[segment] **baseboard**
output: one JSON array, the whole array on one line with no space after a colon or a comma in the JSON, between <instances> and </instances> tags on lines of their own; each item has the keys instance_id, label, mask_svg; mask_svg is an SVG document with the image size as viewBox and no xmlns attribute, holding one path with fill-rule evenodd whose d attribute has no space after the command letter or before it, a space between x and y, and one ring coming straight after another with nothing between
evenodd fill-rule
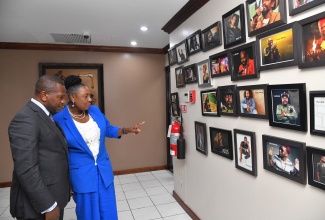
<instances>
[{"instance_id":1,"label":"baseboard","mask_svg":"<svg viewBox=\"0 0 325 220\"><path fill-rule=\"evenodd\" d=\"M177 194L174 190L173 192L173 196L180 205L190 217L194 220L200 220L200 218L189 208Z\"/></svg>"},{"instance_id":2,"label":"baseboard","mask_svg":"<svg viewBox=\"0 0 325 220\"><path fill-rule=\"evenodd\" d=\"M114 175L130 174L135 173L144 172L148 172L158 170L165 170L167 169L167 165L163 166L159 166L151 167L140 168L124 170L118 171L114 171ZM0 188L9 187L11 187L11 182L2 182L4 183L0 183Z\"/></svg>"}]
</instances>

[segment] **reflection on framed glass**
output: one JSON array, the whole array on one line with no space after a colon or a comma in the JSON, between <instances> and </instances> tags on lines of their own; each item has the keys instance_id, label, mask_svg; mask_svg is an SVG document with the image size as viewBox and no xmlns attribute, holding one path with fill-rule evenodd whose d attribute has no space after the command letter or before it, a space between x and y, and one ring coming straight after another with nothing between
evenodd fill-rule
<instances>
[{"instance_id":1,"label":"reflection on framed glass","mask_svg":"<svg viewBox=\"0 0 325 220\"><path fill-rule=\"evenodd\" d=\"M188 37L186 39L187 46L188 50L188 54L191 55L192 55L200 51L201 51L201 30L199 30L197 31Z\"/></svg>"},{"instance_id":2,"label":"reflection on framed glass","mask_svg":"<svg viewBox=\"0 0 325 220\"><path fill-rule=\"evenodd\" d=\"M227 86L224 86L218 87L219 101L218 109L220 109L220 114L223 115L233 116L237 116L236 95L236 85L231 85Z\"/></svg>"},{"instance_id":3,"label":"reflection on framed glass","mask_svg":"<svg viewBox=\"0 0 325 220\"><path fill-rule=\"evenodd\" d=\"M206 129L206 125L207 124L196 121L195 122L195 132L196 146L196 150L200 152L205 155L207 155L207 138Z\"/></svg>"},{"instance_id":4,"label":"reflection on framed glass","mask_svg":"<svg viewBox=\"0 0 325 220\"><path fill-rule=\"evenodd\" d=\"M221 45L222 40L221 29L221 23L222 22L218 21L216 22L205 29L201 32L202 40L202 51L204 51L204 52Z\"/></svg>"},{"instance_id":5,"label":"reflection on framed glass","mask_svg":"<svg viewBox=\"0 0 325 220\"><path fill-rule=\"evenodd\" d=\"M307 10L319 5L325 3L325 0L288 0L289 4L289 15L292 16Z\"/></svg>"},{"instance_id":6,"label":"reflection on framed glass","mask_svg":"<svg viewBox=\"0 0 325 220\"><path fill-rule=\"evenodd\" d=\"M239 44L242 43L246 42L245 20L244 15L244 6L245 5L241 4L240 5L236 7L222 16L223 26L223 31L224 47L225 49Z\"/></svg>"},{"instance_id":7,"label":"reflection on framed glass","mask_svg":"<svg viewBox=\"0 0 325 220\"><path fill-rule=\"evenodd\" d=\"M321 66L325 66L325 12L321 13L313 16L300 21L298 23L302 26L300 34L300 41L299 45L302 45L301 50L303 50L298 53L300 54L298 58L299 66L300 69L307 68L317 67Z\"/></svg>"},{"instance_id":8,"label":"reflection on framed glass","mask_svg":"<svg viewBox=\"0 0 325 220\"><path fill-rule=\"evenodd\" d=\"M310 133L316 135L325 136L325 91L310 91L309 97L310 107Z\"/></svg>"},{"instance_id":9,"label":"reflection on framed glass","mask_svg":"<svg viewBox=\"0 0 325 220\"><path fill-rule=\"evenodd\" d=\"M201 91L201 109L202 115L207 116L220 116L218 109L218 102L217 89L213 89L209 90Z\"/></svg>"},{"instance_id":10,"label":"reflection on framed glass","mask_svg":"<svg viewBox=\"0 0 325 220\"><path fill-rule=\"evenodd\" d=\"M174 92L176 93L171 93L171 109L172 113L171 115L175 117L179 117L180 115L179 103L178 92Z\"/></svg>"},{"instance_id":11,"label":"reflection on framed glass","mask_svg":"<svg viewBox=\"0 0 325 220\"><path fill-rule=\"evenodd\" d=\"M210 127L210 132L211 150L212 152L219 155L229 159L232 160L233 160L233 154L232 137L232 133L230 130L226 130L212 127Z\"/></svg>"},{"instance_id":12,"label":"reflection on framed glass","mask_svg":"<svg viewBox=\"0 0 325 220\"><path fill-rule=\"evenodd\" d=\"M230 71L231 73L231 80L233 81L242 80L246 79L259 78L259 71L258 71L256 58L255 51L255 42L251 42L251 43L246 44L233 49L230 51L231 67Z\"/></svg>"},{"instance_id":13,"label":"reflection on framed glass","mask_svg":"<svg viewBox=\"0 0 325 220\"><path fill-rule=\"evenodd\" d=\"M176 82L176 86L177 88L184 87L186 86L185 82L185 78L183 70L183 66L178 66L180 67L175 68L175 74Z\"/></svg>"},{"instance_id":14,"label":"reflection on framed glass","mask_svg":"<svg viewBox=\"0 0 325 220\"><path fill-rule=\"evenodd\" d=\"M196 64L192 64L192 65L187 66L183 68L183 71L185 75L185 82L186 84L195 83L198 81L197 78L197 69Z\"/></svg>"},{"instance_id":15,"label":"reflection on framed glass","mask_svg":"<svg viewBox=\"0 0 325 220\"><path fill-rule=\"evenodd\" d=\"M263 70L279 68L291 66L298 64L298 49L297 44L299 41L299 35L298 37L300 26L295 22L271 30L262 34L256 36L258 52L257 56L259 57L258 64L259 71Z\"/></svg>"},{"instance_id":16,"label":"reflection on framed glass","mask_svg":"<svg viewBox=\"0 0 325 220\"><path fill-rule=\"evenodd\" d=\"M248 36L253 36L279 26L287 22L286 9L286 0L271 0L267 1L259 0L246 0L246 8L247 14L246 12L248 31Z\"/></svg>"},{"instance_id":17,"label":"reflection on framed glass","mask_svg":"<svg viewBox=\"0 0 325 220\"><path fill-rule=\"evenodd\" d=\"M267 96L267 84L263 84L259 85L243 86L237 87L238 107L238 112L239 116L250 117L255 118L268 119Z\"/></svg>"},{"instance_id":18,"label":"reflection on framed glass","mask_svg":"<svg viewBox=\"0 0 325 220\"><path fill-rule=\"evenodd\" d=\"M177 60L177 64L181 64L189 60L188 51L187 47L186 40L183 40L183 41L176 45Z\"/></svg>"},{"instance_id":19,"label":"reflection on framed glass","mask_svg":"<svg viewBox=\"0 0 325 220\"><path fill-rule=\"evenodd\" d=\"M177 59L176 48L174 45L174 47L169 49L168 52L169 67L170 66L171 66L177 63Z\"/></svg>"},{"instance_id":20,"label":"reflection on framed glass","mask_svg":"<svg viewBox=\"0 0 325 220\"><path fill-rule=\"evenodd\" d=\"M210 66L212 75L211 74L212 78L215 77L223 76L231 74L230 73L229 65L230 66L231 66L230 63L229 55L228 51L223 51L223 52L216 54L210 56L209 58L210 62Z\"/></svg>"},{"instance_id":21,"label":"reflection on framed glass","mask_svg":"<svg viewBox=\"0 0 325 220\"><path fill-rule=\"evenodd\" d=\"M257 160L256 155L255 136L255 132L252 132L244 130L234 129L234 134L235 156L235 160L236 168L237 168L254 176L257 176Z\"/></svg>"},{"instance_id":22,"label":"reflection on framed glass","mask_svg":"<svg viewBox=\"0 0 325 220\"><path fill-rule=\"evenodd\" d=\"M325 190L325 150L323 149L307 146L307 157L308 177L308 184L314 186L323 190Z\"/></svg>"},{"instance_id":23,"label":"reflection on framed glass","mask_svg":"<svg viewBox=\"0 0 325 220\"><path fill-rule=\"evenodd\" d=\"M295 141L266 135L262 135L263 147L263 159L264 169L265 169L279 175L302 184L306 185L306 171L305 152L306 144L302 142Z\"/></svg>"},{"instance_id":24,"label":"reflection on framed glass","mask_svg":"<svg viewBox=\"0 0 325 220\"><path fill-rule=\"evenodd\" d=\"M210 69L209 60L205 60L196 64L197 68L198 80L198 86L201 87L206 87L211 86L211 80Z\"/></svg>"},{"instance_id":25,"label":"reflection on framed glass","mask_svg":"<svg viewBox=\"0 0 325 220\"><path fill-rule=\"evenodd\" d=\"M89 87L91 94L92 104L98 106L103 113L105 113L104 106L103 78L103 64L91 64L69 63L39 63L39 75L41 76L47 74L53 74L59 76L63 80L70 75L78 75L82 78L82 83Z\"/></svg>"},{"instance_id":26,"label":"reflection on framed glass","mask_svg":"<svg viewBox=\"0 0 325 220\"><path fill-rule=\"evenodd\" d=\"M307 118L306 95L306 86L304 82L300 84L290 84L272 85L268 85L267 90L267 96L269 101L268 105L269 113L269 125L272 126L301 131L307 131Z\"/></svg>"}]
</instances>

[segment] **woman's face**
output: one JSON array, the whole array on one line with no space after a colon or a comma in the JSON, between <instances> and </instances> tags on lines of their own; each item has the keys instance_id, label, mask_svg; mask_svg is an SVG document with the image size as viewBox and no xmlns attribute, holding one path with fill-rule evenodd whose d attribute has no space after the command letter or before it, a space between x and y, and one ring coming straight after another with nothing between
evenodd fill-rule
<instances>
[{"instance_id":1,"label":"woman's face","mask_svg":"<svg viewBox=\"0 0 325 220\"><path fill-rule=\"evenodd\" d=\"M83 111L86 110L87 110L90 108L91 102L92 101L91 96L90 90L87 86L83 86L79 88L78 92L72 95L72 101L73 101L76 108Z\"/></svg>"}]
</instances>

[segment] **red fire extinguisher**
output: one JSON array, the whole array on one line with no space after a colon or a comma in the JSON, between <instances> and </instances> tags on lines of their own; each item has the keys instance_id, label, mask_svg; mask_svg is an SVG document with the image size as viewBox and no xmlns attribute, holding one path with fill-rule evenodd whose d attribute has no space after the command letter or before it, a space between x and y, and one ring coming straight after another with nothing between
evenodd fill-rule
<instances>
[{"instance_id":1,"label":"red fire extinguisher","mask_svg":"<svg viewBox=\"0 0 325 220\"><path fill-rule=\"evenodd\" d=\"M170 138L170 155L175 156L177 156L177 140L179 139L180 135L181 124L176 121L172 124Z\"/></svg>"}]
</instances>

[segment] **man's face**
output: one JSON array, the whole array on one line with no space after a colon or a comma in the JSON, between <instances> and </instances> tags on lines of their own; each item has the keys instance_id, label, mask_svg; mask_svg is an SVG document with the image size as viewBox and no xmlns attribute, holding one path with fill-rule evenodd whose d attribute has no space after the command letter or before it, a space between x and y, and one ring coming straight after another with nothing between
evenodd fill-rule
<instances>
[{"instance_id":1,"label":"man's face","mask_svg":"<svg viewBox=\"0 0 325 220\"><path fill-rule=\"evenodd\" d=\"M227 100L228 103L232 103L232 95L230 93L228 96L228 102Z\"/></svg>"},{"instance_id":2,"label":"man's face","mask_svg":"<svg viewBox=\"0 0 325 220\"><path fill-rule=\"evenodd\" d=\"M321 35L323 40L325 40L325 22L323 22L320 26L319 28L320 32Z\"/></svg>"},{"instance_id":3,"label":"man's face","mask_svg":"<svg viewBox=\"0 0 325 220\"><path fill-rule=\"evenodd\" d=\"M236 16L232 16L230 21L231 25L235 25L237 19Z\"/></svg>"},{"instance_id":4,"label":"man's face","mask_svg":"<svg viewBox=\"0 0 325 220\"><path fill-rule=\"evenodd\" d=\"M274 6L275 2L271 0L263 0L262 3L262 8L263 6L262 13L263 15L267 15L265 14L269 13L269 11L272 11L272 7Z\"/></svg>"},{"instance_id":5,"label":"man's face","mask_svg":"<svg viewBox=\"0 0 325 220\"><path fill-rule=\"evenodd\" d=\"M248 99L250 98L250 94L248 90L246 90L245 93L245 98Z\"/></svg>"},{"instance_id":6,"label":"man's face","mask_svg":"<svg viewBox=\"0 0 325 220\"><path fill-rule=\"evenodd\" d=\"M213 36L211 32L208 32L208 42L211 42L213 38Z\"/></svg>"},{"instance_id":7,"label":"man's face","mask_svg":"<svg viewBox=\"0 0 325 220\"><path fill-rule=\"evenodd\" d=\"M321 159L321 161L325 163L325 156L322 156Z\"/></svg>"},{"instance_id":8,"label":"man's face","mask_svg":"<svg viewBox=\"0 0 325 220\"><path fill-rule=\"evenodd\" d=\"M282 145L279 149L279 154L281 158L289 156L288 155L286 148L283 146Z\"/></svg>"},{"instance_id":9,"label":"man's face","mask_svg":"<svg viewBox=\"0 0 325 220\"><path fill-rule=\"evenodd\" d=\"M53 114L54 114L62 110L64 107L66 100L65 101L66 94L66 90L64 86L60 84L56 84L56 88L54 91L48 92L46 93L47 99L45 105L45 106L50 113Z\"/></svg>"},{"instance_id":10,"label":"man's face","mask_svg":"<svg viewBox=\"0 0 325 220\"><path fill-rule=\"evenodd\" d=\"M268 41L268 46L272 46L273 45L273 41L274 40L270 39Z\"/></svg>"},{"instance_id":11,"label":"man's face","mask_svg":"<svg viewBox=\"0 0 325 220\"><path fill-rule=\"evenodd\" d=\"M243 51L240 55L240 57L242 65L246 65L247 61L247 57L245 53Z\"/></svg>"},{"instance_id":12,"label":"man's face","mask_svg":"<svg viewBox=\"0 0 325 220\"><path fill-rule=\"evenodd\" d=\"M288 97L286 96L282 96L282 104L287 105L288 103Z\"/></svg>"}]
</instances>

